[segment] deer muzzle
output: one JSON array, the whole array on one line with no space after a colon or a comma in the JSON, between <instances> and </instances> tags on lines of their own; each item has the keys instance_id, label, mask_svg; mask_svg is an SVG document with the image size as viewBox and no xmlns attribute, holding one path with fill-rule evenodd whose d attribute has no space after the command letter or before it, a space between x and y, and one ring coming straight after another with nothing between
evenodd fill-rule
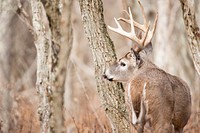
<instances>
[{"instance_id":1,"label":"deer muzzle","mask_svg":"<svg viewBox=\"0 0 200 133\"><path fill-rule=\"evenodd\" d=\"M113 81L113 78L109 78L105 73L102 75L103 78L109 80L109 81Z\"/></svg>"}]
</instances>

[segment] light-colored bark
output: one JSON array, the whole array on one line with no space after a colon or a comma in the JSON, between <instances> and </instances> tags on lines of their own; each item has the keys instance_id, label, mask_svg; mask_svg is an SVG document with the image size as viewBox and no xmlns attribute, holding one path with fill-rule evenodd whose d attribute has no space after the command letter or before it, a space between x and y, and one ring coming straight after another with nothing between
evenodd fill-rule
<instances>
[{"instance_id":1,"label":"light-colored bark","mask_svg":"<svg viewBox=\"0 0 200 133\"><path fill-rule=\"evenodd\" d=\"M197 71L200 76L200 32L196 19L194 8L194 0L180 0L183 13L183 17L186 30L188 38L189 44L190 49L192 54L194 64Z\"/></svg>"},{"instance_id":2,"label":"light-colored bark","mask_svg":"<svg viewBox=\"0 0 200 133\"><path fill-rule=\"evenodd\" d=\"M50 30L51 30L52 52L52 72L54 77L52 77L53 82L55 89L53 93L52 107L54 112L53 117L53 121L54 131L57 132L64 132L64 116L63 112L64 98L64 90L65 90L64 86L66 75L67 63L70 53L72 45L72 37L71 16L71 12L72 0L69 0L65 2L61 0L48 0L44 2L43 2L49 22Z\"/></svg>"},{"instance_id":3,"label":"light-colored bark","mask_svg":"<svg viewBox=\"0 0 200 133\"><path fill-rule=\"evenodd\" d=\"M9 95L10 91L6 86L9 83L10 79L11 72L10 70L11 66L9 65L10 63L11 55L10 57L11 51L11 43L8 43L9 36L10 34L8 33L9 25L11 23L6 23L2 21L0 23L0 28L2 29L0 33L0 73L0 93L1 97L0 99L1 103L0 114L0 132L7 133L8 133L9 129L9 123L10 119L9 115L10 109L11 104L10 101L11 100ZM3 12L1 12L0 15L0 19L6 21L10 22L12 19L14 15L13 13ZM1 3L1 7L0 8L2 8L1 11L5 10L7 5L10 4L11 1L8 0Z\"/></svg>"},{"instance_id":4,"label":"light-colored bark","mask_svg":"<svg viewBox=\"0 0 200 133\"><path fill-rule=\"evenodd\" d=\"M39 115L41 123L41 132L44 133L48 133L52 132L53 128L51 124L52 120L53 111L52 108L52 101L53 97L52 92L53 92L52 79L52 75L51 68L52 70L51 60L52 62L51 55L52 54L51 47L51 34L50 29L47 22L46 14L43 7L42 3L38 0L31 0L32 13L33 17L32 21L35 34L35 44L37 51L37 78L36 85L40 98L40 104L38 110Z\"/></svg>"},{"instance_id":5,"label":"light-colored bark","mask_svg":"<svg viewBox=\"0 0 200 133\"><path fill-rule=\"evenodd\" d=\"M1 104L0 111L1 131L4 133L8 133L11 128L14 124L12 122L13 118L10 114L13 107L13 92L17 92L18 90L16 85L14 89L11 89L11 85L12 85L19 79L20 79L24 72L27 68L29 63L25 62L21 63L18 62L24 59L23 53L24 54L25 53L23 47L25 43L28 48L29 40L24 43L26 39L26 37L30 34L27 34L27 29L25 28L22 29L19 36L17 29L21 26L20 20L19 22L17 15L15 13L17 9L17 1L9 0L5 0L7 1L0 1L0 26L1 30L0 35L0 84L0 102ZM21 40L20 35L24 35L22 39ZM25 2L24 3L25 7L27 6Z\"/></svg>"},{"instance_id":6,"label":"light-colored bark","mask_svg":"<svg viewBox=\"0 0 200 133\"><path fill-rule=\"evenodd\" d=\"M9 133L10 123L11 122L10 119L10 115L12 103L12 99L13 100L10 96L10 88L9 90L8 86L6 86L1 83L0 84L0 97L1 95L0 99L1 103L0 114L0 132L7 133Z\"/></svg>"},{"instance_id":7,"label":"light-colored bark","mask_svg":"<svg viewBox=\"0 0 200 133\"><path fill-rule=\"evenodd\" d=\"M170 0L159 0L157 1L158 7L159 18L158 20L156 33L157 32L156 44L158 45L155 45L155 55L156 53L154 60L155 58L155 63L159 65L159 67L160 67L166 70L169 69L169 65L168 65L170 60L169 59L171 58L172 54L168 54L166 57L166 53L172 53L171 50L171 46L169 36L169 29L168 31L170 20L168 18L170 11ZM161 33L163 34L158 34Z\"/></svg>"},{"instance_id":8,"label":"light-colored bark","mask_svg":"<svg viewBox=\"0 0 200 133\"><path fill-rule=\"evenodd\" d=\"M38 58L37 67L37 81L38 91L41 97L40 102L40 106L39 110L42 128L42 132L64 132L64 117L63 110L64 96L63 98L64 92L64 86L66 74L67 63L69 56L72 44L72 38L71 15L71 8L72 2L71 0L64 3L60 0L60 1L55 0L53 1L43 1L43 7L40 2L32 2L33 21L33 25L34 31L36 35L35 39L35 43L37 51L37 60ZM61 6L65 6L65 10L63 11Z\"/></svg>"},{"instance_id":9,"label":"light-colored bark","mask_svg":"<svg viewBox=\"0 0 200 133\"><path fill-rule=\"evenodd\" d=\"M9 0L5 1L2 1L1 6L0 20L5 20L0 22L0 26L2 30L0 34L0 63L2 67L0 69L0 75L1 81L5 83L5 82L9 83L14 84L19 81L21 81L33 60L35 55L34 51L33 40L31 36L31 34L26 26L19 18L17 14L19 12L18 8L18 4L17 0ZM29 13L30 5L27 1L23 0L22 0L21 5L22 3L23 7L28 13L31 16ZM28 84L30 88L32 84L31 80L30 82L27 80L31 79L27 77L26 82L21 83L21 85L18 89L17 85L16 86L16 90L22 89L23 87L22 86ZM19 29L20 29L20 34L18 33ZM23 27L22 29L19 28ZM28 57L26 56L29 55Z\"/></svg>"},{"instance_id":10,"label":"light-colored bark","mask_svg":"<svg viewBox=\"0 0 200 133\"><path fill-rule=\"evenodd\" d=\"M103 79L102 75L104 72L105 67L109 67L107 66L112 62L116 60L116 56L114 50L114 46L111 40L108 35L105 23L104 24L103 8L103 4L101 0L98 1L94 0L80 0L80 6L84 28L86 35L88 39L91 51L92 51L95 69L95 75L98 92L102 103L104 105L104 109L110 121L112 127L112 131L116 133L121 133L130 132L130 126L128 120L127 122L128 114L126 108L124 94L124 90L121 84L119 83L112 83Z\"/></svg>"}]
</instances>

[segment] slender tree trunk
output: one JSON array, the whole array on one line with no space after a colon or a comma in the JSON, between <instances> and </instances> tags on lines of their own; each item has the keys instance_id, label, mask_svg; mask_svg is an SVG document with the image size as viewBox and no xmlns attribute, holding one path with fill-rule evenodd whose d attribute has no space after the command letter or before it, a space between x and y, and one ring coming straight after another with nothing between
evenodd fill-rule
<instances>
[{"instance_id":1,"label":"slender tree trunk","mask_svg":"<svg viewBox=\"0 0 200 133\"><path fill-rule=\"evenodd\" d=\"M187 34L189 43L189 45L192 55L194 64L197 71L200 76L200 31L196 21L196 18L194 10L194 1L192 0L180 0L181 5L183 13L183 17Z\"/></svg>"},{"instance_id":2,"label":"slender tree trunk","mask_svg":"<svg viewBox=\"0 0 200 133\"><path fill-rule=\"evenodd\" d=\"M157 1L159 17L157 25L157 29L156 44L154 49L155 51L154 59L156 64L157 64L163 69L169 72L170 72L177 67L171 66L169 65L174 63L174 60L170 60L168 59L173 59L172 56L173 58L175 53L176 55L175 49L173 49L173 43L170 37L171 33L172 34L170 30L169 29L171 21L169 17L170 13L171 13L170 0L159 0ZM166 53L171 53L169 54L166 57ZM161 33L163 34L160 34Z\"/></svg>"},{"instance_id":3,"label":"slender tree trunk","mask_svg":"<svg viewBox=\"0 0 200 133\"><path fill-rule=\"evenodd\" d=\"M0 99L1 103L0 112L0 132L7 133L8 133L9 129L10 117L9 117L11 102L10 104L11 99L9 93L10 95L10 90L6 87L9 83L10 82L11 70L10 62L11 58L11 50L12 46L9 40L9 37L11 33L9 31L11 30L5 30L10 28L10 23L7 23L11 21L14 15L13 13L1 12L0 15L0 19L5 21L6 22L1 22L0 27L1 29L5 29L0 32L0 72ZM8 5L12 2L8 0L1 3L0 4L2 4L0 8L3 8L0 10L5 10L7 5ZM5 8L4 6L5 4Z\"/></svg>"},{"instance_id":4,"label":"slender tree trunk","mask_svg":"<svg viewBox=\"0 0 200 133\"><path fill-rule=\"evenodd\" d=\"M23 55L19 50L17 54L17 50L22 49L24 39L20 40L21 42L22 43L18 43L19 37L21 35L25 32L26 32L26 28L22 28L24 29L20 31L21 34L16 34L16 28L17 30L20 25L20 21L16 19L18 18L15 12L17 9L17 1L9 0L4 1L0 0L0 21L1 19L0 26L1 31L0 34L0 99L1 103L0 112L0 132L6 133L10 132L9 131L12 127L13 122L12 121L12 115L10 115L11 111L13 107L13 100L14 100L12 96L13 92L17 92L17 87L14 88L16 89L11 89L11 87L16 81L16 80L20 79L24 69L24 64L27 64L25 63L21 63L17 62L22 59L20 57ZM12 26L14 22L15 26ZM28 43L30 42L26 42L26 44Z\"/></svg>"},{"instance_id":5,"label":"slender tree trunk","mask_svg":"<svg viewBox=\"0 0 200 133\"><path fill-rule=\"evenodd\" d=\"M53 97L52 93L53 93L52 79L52 75L51 68L52 70L51 60L52 62L51 55L52 51L51 50L51 35L49 27L47 23L49 21L45 20L46 16L42 3L38 0L31 0L32 11L33 19L32 18L33 27L35 35L35 44L37 52L37 78L36 85L40 98L40 104L38 110L39 115L41 123L41 132L44 133L48 133L52 132L53 128L52 124L51 124L53 112L52 107L52 101Z\"/></svg>"},{"instance_id":6,"label":"slender tree trunk","mask_svg":"<svg viewBox=\"0 0 200 133\"><path fill-rule=\"evenodd\" d=\"M130 132L130 128L129 124L127 120L128 118L128 114L126 108L124 94L124 90L121 83L112 83L103 79L102 77L105 67L116 60L116 56L114 50L114 46L107 32L106 26L104 22L103 9L103 4L101 0L79 0L83 24L84 26L85 33L88 39L90 48L92 52L93 56L94 63L95 69L95 75L98 92L102 103L104 105L104 109L106 112L110 120L112 128L112 131L116 133L123 133Z\"/></svg>"}]
</instances>

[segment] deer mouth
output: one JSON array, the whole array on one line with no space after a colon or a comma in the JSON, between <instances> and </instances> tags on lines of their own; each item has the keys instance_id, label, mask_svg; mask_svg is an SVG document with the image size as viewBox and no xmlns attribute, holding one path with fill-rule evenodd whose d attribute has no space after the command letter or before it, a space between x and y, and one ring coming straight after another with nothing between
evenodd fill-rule
<instances>
[{"instance_id":1,"label":"deer mouth","mask_svg":"<svg viewBox=\"0 0 200 133\"><path fill-rule=\"evenodd\" d=\"M111 78L104 74L105 75L102 75L103 78L109 80L109 81L113 81L113 78Z\"/></svg>"}]
</instances>

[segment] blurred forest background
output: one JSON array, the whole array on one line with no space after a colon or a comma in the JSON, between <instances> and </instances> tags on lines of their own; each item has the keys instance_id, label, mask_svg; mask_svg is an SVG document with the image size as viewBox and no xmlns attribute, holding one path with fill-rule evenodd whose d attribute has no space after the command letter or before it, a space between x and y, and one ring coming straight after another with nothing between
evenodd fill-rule
<instances>
[{"instance_id":1,"label":"blurred forest background","mask_svg":"<svg viewBox=\"0 0 200 133\"><path fill-rule=\"evenodd\" d=\"M35 83L36 83L36 50L33 37L26 24L22 21L17 13L18 5L16 0L0 0L0 75L0 132L4 131L14 133L40 132L40 128L37 110L39 101ZM65 80L64 106L65 126L68 133L79 132L111 132L111 127L100 102L96 87L93 62L88 42L84 34L81 18L79 3L77 0L73 0L71 16L72 14L73 42L67 68L67 74ZM161 68L170 73L178 76L187 82L191 89L192 99L192 114L188 124L183 131L196 133L200 131L200 79L194 67L185 31L181 7L179 1L169 0L141 0L149 20L153 20L157 11L159 14L156 35L154 36L153 43L154 50L151 56L152 61ZM142 19L139 7L135 0L103 0L104 8L104 15L106 24L114 27L116 26L113 18L123 16L123 11L130 7L136 20L141 21ZM130 48L130 41L112 32L108 31L115 45L115 47L118 58L124 55ZM23 7L29 15L30 20L31 22L31 7L29 0L21 0ZM200 27L200 0L194 0L195 10L198 23Z\"/></svg>"}]
</instances>

